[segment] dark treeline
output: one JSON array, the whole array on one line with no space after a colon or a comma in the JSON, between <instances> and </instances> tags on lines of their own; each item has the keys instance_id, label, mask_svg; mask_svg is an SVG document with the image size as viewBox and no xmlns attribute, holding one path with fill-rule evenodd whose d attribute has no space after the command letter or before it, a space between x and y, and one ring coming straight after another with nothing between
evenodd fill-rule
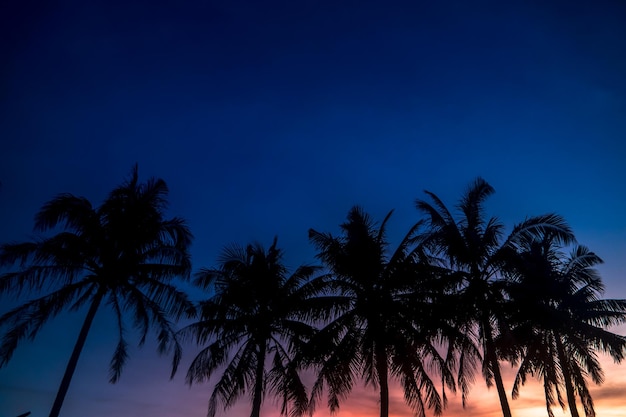
<instances>
[{"instance_id":1,"label":"dark treeline","mask_svg":"<svg viewBox=\"0 0 626 417\"><path fill-rule=\"evenodd\" d=\"M509 396L515 399L529 376L538 378L544 386L547 416L556 405L578 417L577 403L588 417L596 416L587 383L601 384L604 376L596 353L607 353L619 363L626 356L626 337L612 333L609 327L626 322L626 300L603 299L603 283L595 268L602 260L587 248L578 244L570 227L557 213L527 218L505 233L505 225L485 213L484 202L495 190L480 177L469 186L452 211L432 191L416 201L416 219L399 243L388 242L386 230L392 212L378 223L361 207L352 207L338 234L310 229L309 240L316 249L320 266L303 265L290 272L285 265L276 238L268 249L257 243L225 246L215 268L200 268L193 274L189 251L192 235L182 218L166 218L167 186L161 178L140 182L136 166L127 181L112 191L100 206L94 207L87 199L64 193L43 205L35 219L35 231L43 236L30 242L5 244L0 247L0 264L10 269L0 276L0 292L26 300L1 316L0 367L7 364L21 340L33 337L50 318L65 310L86 307L87 313L49 416L58 416L95 314L103 306L112 309L120 333L110 364L110 382L116 382L128 358L127 326L134 327L142 345L150 331L155 331L159 352L172 356L172 376L178 369L184 341L201 347L186 373L186 383L195 384L217 377L209 400L208 415L212 417L244 396L251 398L251 417L259 417L263 400L270 395L277 398L281 414L295 416L311 413L323 402L335 412L357 382L364 381L380 394L380 417L389 416L389 382L394 379L401 385L407 405L420 417L430 410L437 415L445 413L446 392L457 392L464 402L478 374L497 391L504 417L512 417ZM189 279L207 295L205 300L194 304L175 283ZM510 395L504 385L499 367L504 361L516 366L517 372ZM304 370L316 375L311 387L304 384L300 377ZM173 325L183 317L189 324L178 330Z\"/></svg>"}]
</instances>

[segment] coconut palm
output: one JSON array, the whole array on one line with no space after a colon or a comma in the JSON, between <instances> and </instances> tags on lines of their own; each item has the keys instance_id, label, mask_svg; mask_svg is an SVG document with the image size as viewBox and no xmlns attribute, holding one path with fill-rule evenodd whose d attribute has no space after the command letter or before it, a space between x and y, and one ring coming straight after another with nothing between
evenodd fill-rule
<instances>
[{"instance_id":1,"label":"coconut palm","mask_svg":"<svg viewBox=\"0 0 626 417\"><path fill-rule=\"evenodd\" d=\"M562 393L563 388L572 417L579 417L576 403L578 397L587 417L595 417L593 401L587 385L588 377L596 384L602 384L604 377L597 355L598 351L610 354L617 363L626 357L626 337L611 333L606 327L626 322L626 300L602 299L603 285L595 266L602 262L600 258L584 246L576 246L569 255L564 254L560 245L548 234L542 238L528 242L510 275L511 285L509 291L513 304L517 307L513 319L517 324L516 331L519 340L523 342L524 353L513 387L513 398L517 398L521 386L525 383L527 375L533 375L543 380L548 416L553 417L551 407L557 403L565 410L566 405Z\"/></svg>"},{"instance_id":2,"label":"coconut palm","mask_svg":"<svg viewBox=\"0 0 626 417\"><path fill-rule=\"evenodd\" d=\"M220 403L226 409L233 405L241 396L248 394L252 401L251 417L259 417L264 397L272 393L281 399L281 414L300 415L307 410L308 397L305 387L299 377L293 358L316 330L307 320L323 319L323 310L317 313L315 296L319 285L327 278L317 274L319 267L301 266L290 274L282 260L283 251L277 248L276 238L267 251L258 242L244 247L236 245L226 247L219 260L219 269L203 269L196 275L195 284L203 289L212 291L213 295L207 300L200 303L200 316L198 321L182 329L181 334L203 346L189 367L186 378L188 384L207 381L216 374L220 374L209 399L208 416L213 417Z\"/></svg>"},{"instance_id":3,"label":"coconut palm","mask_svg":"<svg viewBox=\"0 0 626 417\"><path fill-rule=\"evenodd\" d=\"M505 319L506 297L502 272L510 260L514 258L520 242L548 230L561 240L567 242L573 240L573 234L561 217L553 214L532 217L515 226L506 240L504 226L495 217L485 218L484 205L487 198L494 193L494 189L483 179L477 178L462 196L458 205L459 216L455 217L445 205L433 192L425 191L431 201L417 199L416 206L427 218L428 229L422 236L424 250L443 267L448 268L458 280L459 296L455 304L459 321L458 326L470 335L474 334L482 348L482 372L488 386L495 383L504 417L511 417L511 412L501 374L499 361L504 358L511 359L509 350L505 357L504 350L496 344L496 338L502 339L507 332L507 323ZM470 376L464 372L459 374L459 383L467 389ZM470 371L471 367L461 363L459 370ZM463 355L461 360L474 359L474 355Z\"/></svg>"},{"instance_id":4,"label":"coconut palm","mask_svg":"<svg viewBox=\"0 0 626 417\"><path fill-rule=\"evenodd\" d=\"M69 194L59 195L44 205L35 217L35 231L40 232L57 232L53 236L41 238L30 242L4 245L0 248L0 262L4 265L20 265L17 271L5 273L0 278L0 294L30 295L36 297L0 316L0 326L7 326L0 348L0 366L6 365L22 338L33 338L47 321L65 309L75 310L88 305L88 310L49 416L56 417L59 413L82 349L96 313L102 305L110 306L116 317L120 337L110 364L110 382L117 382L128 356L128 343L125 337L126 327L124 315L132 316L132 325L139 330L139 345L143 344L151 327L156 330L159 352L174 351L174 369L180 357L180 350L170 320L192 311L193 307L185 295L173 285L173 278L188 276L190 269L188 249L192 235L181 218L166 219L163 214L166 207L167 186L162 179L151 179L143 183L138 182L138 171L136 165L129 180L113 190L101 206L94 208L87 199Z\"/></svg>"},{"instance_id":5,"label":"coconut palm","mask_svg":"<svg viewBox=\"0 0 626 417\"><path fill-rule=\"evenodd\" d=\"M347 221L341 225L342 235L338 237L310 229L309 238L319 251L318 257L328 268L333 278L329 285L337 300L338 314L319 331L312 344L318 348L313 356L317 358L318 377L312 389L312 411L326 387L328 394L328 405L332 413L339 408L340 402L352 389L356 379L362 378L380 392L380 417L389 416L389 379L398 379L403 388L405 400L417 416L424 416L427 408L432 408L436 414L441 414L446 400L438 391L431 372L437 372L445 387L455 389L454 380L444 356L436 349L443 343L445 330L449 328L436 308L438 297L444 293L443 282L424 265L419 262L413 241L420 224L413 226L394 251L390 251L390 246L386 239L386 228L391 211L378 227L360 207L353 207L348 214Z\"/></svg>"}]
</instances>

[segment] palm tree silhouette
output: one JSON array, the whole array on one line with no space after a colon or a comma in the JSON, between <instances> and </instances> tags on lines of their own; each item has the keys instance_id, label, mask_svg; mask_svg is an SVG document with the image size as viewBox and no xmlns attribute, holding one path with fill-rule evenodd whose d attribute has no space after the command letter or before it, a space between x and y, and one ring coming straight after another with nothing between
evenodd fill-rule
<instances>
[{"instance_id":1,"label":"palm tree silhouette","mask_svg":"<svg viewBox=\"0 0 626 417\"><path fill-rule=\"evenodd\" d=\"M495 383L504 417L511 417L511 412L498 361L505 358L496 343L496 338L507 332L507 323L505 315L505 288L502 273L508 262L514 258L520 242L547 230L551 231L562 240L568 242L573 239L573 234L561 217L551 214L529 218L514 227L510 235L503 241L504 227L495 217L485 218L484 202L495 190L484 180L478 177L462 196L458 205L460 216L456 219L442 201L433 192L425 191L431 201L417 199L416 206L427 218L429 228L422 237L422 245L427 253L441 265L449 269L458 280L459 296L456 302L460 328L465 329L468 335L476 333L483 352L482 373L489 387ZM472 367L461 363L459 381L462 387L467 388ZM465 354L460 361L473 360L474 354Z\"/></svg>"},{"instance_id":2,"label":"palm tree silhouette","mask_svg":"<svg viewBox=\"0 0 626 417\"><path fill-rule=\"evenodd\" d=\"M442 291L441 284L418 259L413 240L420 224L414 225L394 251L390 254L386 234L386 225L392 213L390 211L379 228L361 208L353 207L348 214L346 222L341 225L342 235L338 237L310 229L309 238L319 251L318 257L329 269L334 279L329 282L329 293L335 294L337 313L316 335L313 344L317 349L318 377L312 389L312 411L327 385L329 409L334 412L353 387L355 379L362 378L380 391L380 417L389 416L389 378L396 378L402 384L406 402L418 416L424 416L426 408L432 408L436 414L441 414L446 401L438 392L429 372L438 372L444 384L454 390L454 379L445 358L436 349L446 326L432 305Z\"/></svg>"},{"instance_id":3,"label":"palm tree silhouette","mask_svg":"<svg viewBox=\"0 0 626 417\"><path fill-rule=\"evenodd\" d=\"M208 381L217 371L221 372L209 400L208 415L213 417L220 402L225 409L231 406L242 396L249 392L252 399L251 417L258 417L265 394L270 393L282 398L281 415L301 415L307 410L308 400L306 389L299 376L297 367L293 359L302 346L315 333L315 328L307 323L309 319L322 319L322 315L316 316L315 300L316 288L327 278L323 275L315 276L320 267L310 266L300 266L291 275L282 262L283 251L278 249L276 238L267 252L258 242L244 247L233 245L225 248L219 260L219 269L203 269L196 275L195 284L214 293L209 299L200 303L200 316L198 321L182 329L181 334L205 346L193 360L187 372L186 381L190 384Z\"/></svg>"},{"instance_id":4,"label":"palm tree silhouette","mask_svg":"<svg viewBox=\"0 0 626 417\"><path fill-rule=\"evenodd\" d=\"M564 387L571 417L579 417L575 399L579 397L587 417L595 417L593 401L587 386L587 377L597 384L603 383L603 373L595 351L609 353L617 363L625 358L626 352L626 337L609 332L606 327L626 322L626 300L602 299L603 285L595 266L602 262L600 258L584 246L576 246L568 256L562 251L563 247L548 233L544 238L527 241L517 263L510 273L511 286L509 291L513 305L517 307L514 311L513 321L517 323L515 333L523 348L523 355L513 388L513 398L518 398L520 387L525 383L527 375L535 375L543 380L548 416L553 417L551 407L557 403L565 410L566 405L561 391Z\"/></svg>"},{"instance_id":5,"label":"palm tree silhouette","mask_svg":"<svg viewBox=\"0 0 626 417\"><path fill-rule=\"evenodd\" d=\"M110 382L116 382L128 357L124 317L128 313L140 334L140 345L144 343L150 328L155 327L158 339L158 350L162 353L173 351L173 369L180 359L180 349L169 317L178 318L184 313L192 313L193 306L171 282L176 277L187 277L190 271L188 249L192 235L181 218L164 219L168 188L162 179L150 179L144 183L138 183L138 169L135 165L129 180L113 190L101 206L95 209L87 199L69 194L61 194L44 205L35 217L35 230L39 232L58 231L55 235L30 242L4 245L0 248L0 263L4 265L21 265L20 271L4 273L0 278L0 293L13 293L19 295L25 292L45 293L4 314L0 319L0 326L8 326L0 347L0 366L5 365L10 359L19 342L24 338L34 338L46 321L66 309L74 310L86 305L89 307L50 413L51 417L58 416L81 352L97 311L103 303L110 306L115 314L119 332L119 340L110 364Z\"/></svg>"}]
</instances>

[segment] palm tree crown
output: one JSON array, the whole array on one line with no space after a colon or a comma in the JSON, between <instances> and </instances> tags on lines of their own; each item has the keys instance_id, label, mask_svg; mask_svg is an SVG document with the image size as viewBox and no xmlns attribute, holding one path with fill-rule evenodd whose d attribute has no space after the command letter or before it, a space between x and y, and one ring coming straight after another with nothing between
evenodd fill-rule
<instances>
[{"instance_id":1,"label":"palm tree crown","mask_svg":"<svg viewBox=\"0 0 626 417\"><path fill-rule=\"evenodd\" d=\"M500 351L494 340L506 330L507 324L504 313L505 298L503 272L509 262L515 258L520 243L542 232L551 231L555 237L566 243L574 239L570 229L560 216L551 214L529 218L514 227L511 233L504 240L504 226L495 217L485 218L484 204L487 198L494 193L494 188L479 177L462 196L458 205L459 215L457 219L434 193L426 192L431 201L417 200L416 206L427 218L429 228L422 237L424 251L441 266L449 269L451 276L456 276L458 280L457 316L461 327L471 336L475 331L483 351L482 371L488 385L496 385L504 417L512 417L499 368ZM474 360L473 355L461 355L459 380L461 387L465 390L471 377L463 372L471 372L471 366L464 365L463 360Z\"/></svg>"},{"instance_id":2,"label":"palm tree crown","mask_svg":"<svg viewBox=\"0 0 626 417\"><path fill-rule=\"evenodd\" d=\"M93 318L102 302L111 307L117 318L119 340L110 365L110 382L116 382L128 357L124 315L129 314L133 317L132 323L140 332L140 345L144 343L151 326L156 329L159 352L166 352L173 349L174 370L180 358L180 351L170 319L193 311L193 306L171 281L176 277L187 277L190 271L188 248L192 236L181 218L164 219L168 187L162 179L151 179L144 183L138 182L138 173L136 165L130 179L112 191L100 207L94 208L87 199L64 193L45 204L36 216L34 229L39 232L58 231L55 235L30 242L4 245L0 248L0 263L4 265L19 264L20 270L3 274L0 278L0 293L37 294L35 298L4 314L0 319L0 326L7 326L0 350L0 367L8 362L20 341L26 337L33 338L48 319L68 308L74 310L88 304L89 309L52 409L51 417L58 414Z\"/></svg>"},{"instance_id":3,"label":"palm tree crown","mask_svg":"<svg viewBox=\"0 0 626 417\"><path fill-rule=\"evenodd\" d=\"M626 300L600 299L603 288L600 276L594 266L602 262L599 257L584 246L576 246L567 256L551 234L524 243L518 261L509 272L511 302L516 307L512 319L516 326L515 331L523 349L523 355L513 388L513 398L517 397L527 375L535 375L543 380L548 416L553 417L551 407L557 403L565 409L562 391L564 387L571 416L577 417L576 397L580 398L586 417L595 417L594 405L587 384L587 378L600 385L604 379L596 351L607 352L617 363L626 357L626 337L609 332L606 327L626 322Z\"/></svg>"},{"instance_id":4,"label":"palm tree crown","mask_svg":"<svg viewBox=\"0 0 626 417\"><path fill-rule=\"evenodd\" d=\"M446 400L438 392L429 370L437 371L446 385L453 389L454 384L445 359L436 349L443 327L431 304L439 288L435 289L436 282L431 275L421 270L412 242L419 224L411 228L396 250L390 253L386 235L386 225L392 213L389 213L379 228L361 208L355 207L349 211L347 222L341 225L342 235L337 237L310 229L309 235L312 242L319 250L318 256L329 269L334 279L328 283L337 301L338 314L322 328L316 338L319 373L312 392L312 407L320 396L325 385L328 389L328 403L331 411L337 411L340 402L352 389L355 379L363 377L367 383L380 390L380 417L389 416L389 377L397 378L402 384L406 402L418 416L424 416L426 408L430 407L438 414L442 412Z\"/></svg>"},{"instance_id":5,"label":"palm tree crown","mask_svg":"<svg viewBox=\"0 0 626 417\"><path fill-rule=\"evenodd\" d=\"M315 300L316 288L325 276L314 276L319 268L312 266L302 266L290 274L282 262L282 253L275 240L267 251L259 244L252 244L244 248L236 245L225 248L220 259L220 267L216 269L203 269L196 276L195 283L202 288L211 290L215 293L207 300L200 303L200 320L180 330L183 335L193 338L198 344L205 345L190 365L187 375L188 384L206 381L220 369L221 373L210 398L208 416L214 416L219 402L227 409L249 390L252 401L251 417L259 417L264 396L270 392L281 399L281 414L300 415L306 411L308 401L305 387L300 379L293 358L316 330L307 320L315 317ZM289 404L294 405L289 412Z\"/></svg>"}]
</instances>

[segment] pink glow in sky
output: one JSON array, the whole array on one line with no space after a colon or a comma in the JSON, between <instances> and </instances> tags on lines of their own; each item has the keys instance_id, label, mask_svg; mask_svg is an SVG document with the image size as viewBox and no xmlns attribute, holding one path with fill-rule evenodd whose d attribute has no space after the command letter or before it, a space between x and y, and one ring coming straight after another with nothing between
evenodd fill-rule
<instances>
[{"instance_id":1,"label":"pink glow in sky","mask_svg":"<svg viewBox=\"0 0 626 417\"><path fill-rule=\"evenodd\" d=\"M143 417L147 415L154 417L205 417L211 387L210 383L189 387L183 384L183 373L178 374L171 382L167 380L169 370L167 360L157 360L156 354L146 351L132 358L120 382L116 385L106 384L106 361L102 361L102 354L106 358L109 354L104 347L90 346L81 361L65 403L62 415L68 417L80 417L87 414L92 417ZM44 349L31 344L19 353L16 362L23 356L32 355L31 367L27 372L9 382L2 376L13 372L11 365L0 371L0 388L7 403L2 405L5 415L11 417L27 411L32 411L32 416L46 416L53 399L55 386L39 387L35 378L52 380L55 374L61 375L64 363L49 364L36 354ZM601 417L626 417L626 364L616 364L609 358L602 355L601 359L606 378L602 386L590 385L597 415ZM449 395L450 402L443 416L500 417L501 413L495 387L488 390L482 380L478 378L469 396L467 407L463 410L459 396ZM349 397L342 405L337 415L341 417L375 417L379 415L377 393L373 388L357 385ZM547 415L542 389L537 381L530 379L522 389L520 399L510 401L514 417L542 417ZM402 393L397 384L392 384L390 403L390 417L409 417L413 414L404 403ZM226 412L218 412L218 416L230 417L245 416L249 414L250 407L248 401L244 399ZM267 398L263 411L263 417L279 417L278 407L272 398ZM510 393L514 373L508 364L503 364L505 384ZM319 407L313 417L331 417L330 412L324 407ZM554 407L555 416L569 416L568 412L562 413L559 407Z\"/></svg>"},{"instance_id":2,"label":"pink glow in sky","mask_svg":"<svg viewBox=\"0 0 626 417\"><path fill-rule=\"evenodd\" d=\"M468 182L480 175L497 189L488 210L510 227L527 216L555 212L565 216L580 240L606 261L599 269L606 284L606 298L626 298L626 1L500 1L332 0L38 1L0 0L0 243L30 239L34 213L57 193L74 193L97 203L139 163L141 177L163 177L171 189L170 212L187 219L196 238L192 246L194 269L211 266L223 245L257 240L266 244L277 234L292 266L315 260L305 232L310 228L334 232L350 206L360 204L378 220L395 208L391 226L401 234L418 219L413 203L428 188L452 206ZM157 357L149 341L140 352L134 349L118 385L108 385L108 366L117 336L107 315L98 313L61 413L62 417L204 417L211 384L186 387L183 375L194 349L187 349L179 374L169 382L169 359ZM0 370L0 417L13 417L31 410L31 417L47 416L84 314L66 312L48 323L34 341L23 341L9 364ZM598 417L626 417L626 365L602 358L607 381L600 387L590 385ZM478 377L464 411L454 396L444 416L501 417L497 394ZM340 409L339 417L378 417L377 392L358 386ZM546 417L542 388L531 379L518 400L510 401L514 417ZM397 388L392 395L391 416L411 416ZM247 416L250 404L244 400L221 417ZM9 295L0 299L0 315L16 301ZM270 398L263 417L278 416ZM505 363L507 391L512 389L512 373ZM321 407L314 417L330 416ZM555 416L569 416L556 407Z\"/></svg>"}]
</instances>

